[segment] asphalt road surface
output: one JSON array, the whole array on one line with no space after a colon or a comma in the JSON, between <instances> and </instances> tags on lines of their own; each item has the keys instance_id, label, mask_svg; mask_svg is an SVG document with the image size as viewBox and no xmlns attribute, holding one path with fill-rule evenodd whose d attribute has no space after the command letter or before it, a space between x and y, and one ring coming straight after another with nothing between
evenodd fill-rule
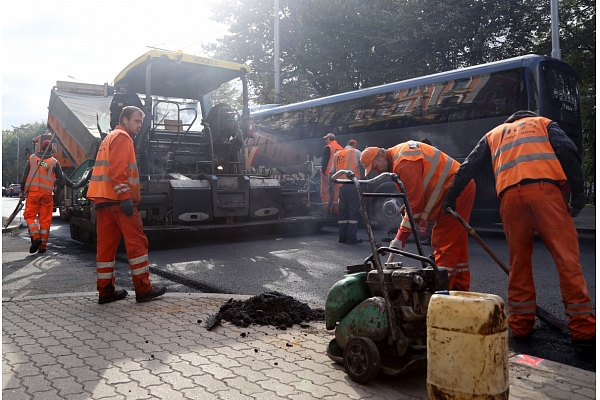
<instances>
[{"instance_id":1,"label":"asphalt road surface","mask_svg":"<svg viewBox=\"0 0 600 400\"><path fill-rule=\"evenodd\" d=\"M153 281L167 284L170 291L189 292L212 292L255 295L270 291L278 291L317 307L323 307L330 287L343 277L347 266L361 264L370 254L370 244L345 245L337 242L337 230L333 227L326 227L317 233L308 235L280 235L241 237L236 239L212 237L194 238L184 237L152 244L149 255ZM71 240L68 225L60 220L55 212L47 255L55 262L56 270L45 275L43 281L26 283L13 290L27 290L28 295L48 293L95 291L94 249ZM525 342L515 342L511 337L509 345L514 351L563 363L595 372L595 354L577 351L571 346L569 336L537 320L533 338ZM541 242L536 240L533 257L538 306L566 321L558 284L557 273L551 257ZM470 244L470 257L472 278L471 291L498 295L506 301L507 275L472 238ZM15 235L3 237L3 296L11 296L13 288L6 280L41 255L18 256L13 252L20 247L26 250L29 245L28 232L24 229ZM595 240L580 240L581 262L592 300L596 301ZM507 246L502 235L481 235L490 248L508 265ZM132 290L125 253L122 248L118 253L117 284ZM3 198L3 216L9 215L17 204L17 199ZM375 230L375 241L385 246L386 233ZM414 243L407 243L407 250L417 252ZM358 236L366 240L366 232L363 228ZM404 258L405 265L412 265L410 260ZM425 251L430 252L432 248L425 246Z\"/></svg>"}]
</instances>

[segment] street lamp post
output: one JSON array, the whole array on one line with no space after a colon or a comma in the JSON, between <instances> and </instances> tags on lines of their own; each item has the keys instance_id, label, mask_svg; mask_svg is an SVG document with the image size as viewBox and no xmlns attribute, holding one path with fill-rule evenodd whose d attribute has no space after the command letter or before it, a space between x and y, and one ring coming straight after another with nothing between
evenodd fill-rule
<instances>
[{"instance_id":1,"label":"street lamp post","mask_svg":"<svg viewBox=\"0 0 600 400\"><path fill-rule=\"evenodd\" d=\"M11 125L13 127L17 134L17 148L16 163L16 167L17 175L15 183L16 183L20 182L19 171L19 166L20 140L19 128L16 127Z\"/></svg>"},{"instance_id":2,"label":"street lamp post","mask_svg":"<svg viewBox=\"0 0 600 400\"><path fill-rule=\"evenodd\" d=\"M280 78L279 41L279 0L275 0L274 3L274 65L275 69L274 86L274 102L279 105L280 101Z\"/></svg>"}]
</instances>

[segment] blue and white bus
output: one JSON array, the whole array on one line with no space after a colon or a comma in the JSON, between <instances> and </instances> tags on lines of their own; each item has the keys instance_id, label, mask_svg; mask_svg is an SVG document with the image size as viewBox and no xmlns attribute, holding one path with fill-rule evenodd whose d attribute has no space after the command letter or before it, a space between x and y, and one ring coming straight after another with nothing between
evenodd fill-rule
<instances>
[{"instance_id":1,"label":"blue and white bus","mask_svg":"<svg viewBox=\"0 0 600 400\"><path fill-rule=\"evenodd\" d=\"M427 138L437 147L461 163L485 133L519 110L530 110L557 122L582 152L581 116L577 73L571 66L557 59L535 55L527 55L485 64L454 70L292 104L251 112L252 136L245 139L246 167L288 170L298 170L308 161L319 167L324 145L322 137L332 131L343 147L349 139L357 140L361 150L369 146L388 148L405 141ZM491 167L476 177L477 191L472 217L474 221L493 221L498 219L498 206ZM370 206L370 214L377 222L395 224L393 213L386 213L386 198L376 198ZM390 191L391 181L372 190L379 192Z\"/></svg>"}]
</instances>

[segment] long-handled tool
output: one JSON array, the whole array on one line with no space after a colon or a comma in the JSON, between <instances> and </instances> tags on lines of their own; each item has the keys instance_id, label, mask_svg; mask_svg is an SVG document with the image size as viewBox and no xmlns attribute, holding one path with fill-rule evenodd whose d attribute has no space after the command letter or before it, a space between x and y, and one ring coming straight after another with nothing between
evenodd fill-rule
<instances>
[{"instance_id":1,"label":"long-handled tool","mask_svg":"<svg viewBox=\"0 0 600 400\"><path fill-rule=\"evenodd\" d=\"M508 275L510 270L508 266L505 265L475 231L460 215L450 208L446 210L451 214L465 227L468 232L483 248L504 271ZM561 320L540 307L536 305L536 316L541 320L565 333L569 333L568 326Z\"/></svg>"},{"instance_id":2,"label":"long-handled tool","mask_svg":"<svg viewBox=\"0 0 600 400\"><path fill-rule=\"evenodd\" d=\"M12 213L7 219L3 227L3 228L7 228L12 221L16 216L24 207L24 203L23 196L20 196L19 201L15 209ZM43 160L55 137L57 133L53 133L53 134L50 140L50 145L47 146L43 153L41 160ZM32 181L27 181L25 187L21 188L21 193L27 193L27 189L28 189ZM40 167L41 163L38 163L33 175L35 177Z\"/></svg>"}]
</instances>

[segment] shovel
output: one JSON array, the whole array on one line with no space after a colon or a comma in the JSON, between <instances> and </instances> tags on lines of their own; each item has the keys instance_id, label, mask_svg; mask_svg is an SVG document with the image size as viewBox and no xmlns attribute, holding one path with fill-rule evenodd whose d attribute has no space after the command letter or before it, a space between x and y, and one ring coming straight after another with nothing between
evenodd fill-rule
<instances>
[{"instance_id":1,"label":"shovel","mask_svg":"<svg viewBox=\"0 0 600 400\"><path fill-rule=\"evenodd\" d=\"M447 211L451 214L467 229L468 233L472 236L504 271L508 276L510 268L505 265L467 222L457 213L448 206ZM568 326L561 320L540 307L536 305L536 315L539 319L552 326L564 333L569 333Z\"/></svg>"}]
</instances>

